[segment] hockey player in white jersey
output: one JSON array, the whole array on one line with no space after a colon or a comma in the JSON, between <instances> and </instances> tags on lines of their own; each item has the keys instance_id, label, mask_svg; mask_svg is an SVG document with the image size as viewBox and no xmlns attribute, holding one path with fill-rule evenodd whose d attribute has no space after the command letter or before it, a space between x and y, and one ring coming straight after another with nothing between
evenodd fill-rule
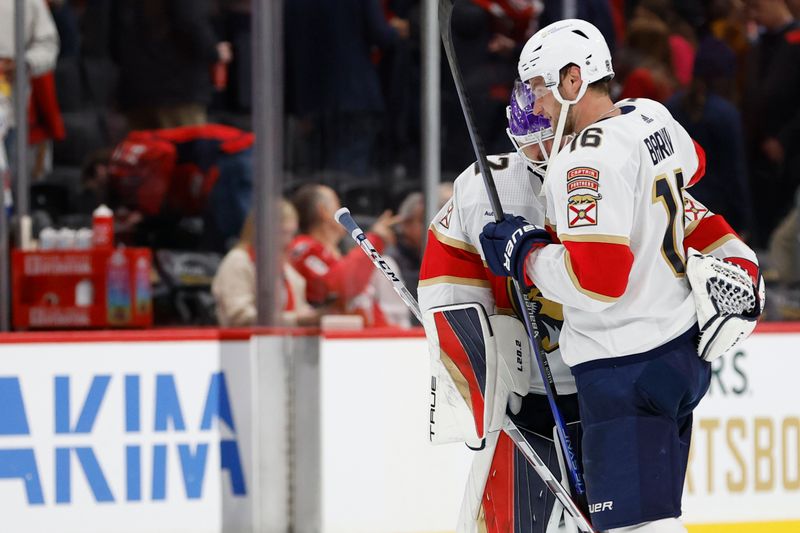
<instances>
[{"instance_id":1,"label":"hockey player in white jersey","mask_svg":"<svg viewBox=\"0 0 800 533\"><path fill-rule=\"evenodd\" d=\"M564 530L560 506L535 472L515 448L508 436L498 430L508 402L508 388L485 386L486 392L474 395L474 388L481 388L477 379L471 391L465 391L465 383L472 385L473 374L482 374L459 362L462 351L459 341L463 334L443 320L437 320L443 310L460 309L464 304L479 305L489 318L495 337L507 342L497 342L497 357L514 359L518 348L523 348L528 361L526 333L514 305L513 287L508 277L493 275L485 266L479 247L478 237L483 226L494 217L477 165L472 165L455 180L453 196L431 222L418 285L420 305L423 312L435 309L437 313L427 313L425 325L431 348L433 378L436 385L436 414L432 413L431 439L434 443L464 441L477 450L466 489L458 523L458 532L512 532L551 533ZM518 152L489 156L503 209L543 224L545 220L544 204L539 196L553 133L549 121L533 115L533 97L528 87L518 82L514 89L508 110L509 126L508 133ZM523 434L557 477L561 477L557 447L553 440L553 420L538 371L534 370L515 392L524 397L512 417ZM573 377L559 355L558 346L562 317L561 306L545 299L533 288L531 297L538 309L538 326L542 336L542 348L550 363L559 396L557 402L572 434L576 436L577 402Z\"/></svg>"},{"instance_id":2,"label":"hockey player in white jersey","mask_svg":"<svg viewBox=\"0 0 800 533\"><path fill-rule=\"evenodd\" d=\"M544 187L547 215L558 237L546 245L547 232L537 220L508 216L501 222L487 224L480 237L482 253L494 274L513 276L525 287L536 286L544 297L563 306L564 321L559 342L562 357L575 376L583 431L582 449L585 480L592 522L598 530L657 533L686 531L680 521L682 492L691 435L692 412L708 388L711 368L708 362L751 332L763 306L763 286L755 256L719 215L710 214L684 191L703 176L705 155L662 105L646 99L630 99L614 105L608 95L608 81L614 76L609 50L599 30L583 20L563 20L541 29L524 46L519 65L520 75L536 96L535 113L554 122L557 147L562 134L575 136L558 154L551 155ZM695 254L692 249L727 261Z\"/></svg>"}]
</instances>

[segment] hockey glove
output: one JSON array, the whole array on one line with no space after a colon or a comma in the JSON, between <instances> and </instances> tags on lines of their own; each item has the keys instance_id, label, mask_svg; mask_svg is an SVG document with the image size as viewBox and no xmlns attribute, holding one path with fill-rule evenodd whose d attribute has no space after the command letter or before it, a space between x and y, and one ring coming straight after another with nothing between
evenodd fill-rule
<instances>
[{"instance_id":1,"label":"hockey glove","mask_svg":"<svg viewBox=\"0 0 800 533\"><path fill-rule=\"evenodd\" d=\"M721 260L712 256L700 254L690 249L686 271L688 280L691 286L696 306L700 333L698 348L698 356L707 361L711 361L719 357L737 345L752 333L763 310L765 298L764 283L760 273L756 274L757 280L752 279L745 269L731 262Z\"/></svg>"},{"instance_id":2,"label":"hockey glove","mask_svg":"<svg viewBox=\"0 0 800 533\"><path fill-rule=\"evenodd\" d=\"M525 275L525 262L530 253L552 242L550 234L544 229L531 224L521 216L514 216L506 214L501 222L493 222L486 225L479 237L485 258L490 269L497 276L512 276L526 289L531 287L534 283Z\"/></svg>"}]
</instances>

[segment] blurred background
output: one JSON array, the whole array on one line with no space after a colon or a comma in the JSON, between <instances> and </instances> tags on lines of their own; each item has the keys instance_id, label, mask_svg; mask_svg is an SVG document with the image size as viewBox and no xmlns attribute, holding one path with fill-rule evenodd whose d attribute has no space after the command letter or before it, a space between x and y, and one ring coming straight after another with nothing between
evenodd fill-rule
<instances>
[{"instance_id":1,"label":"blurred background","mask_svg":"<svg viewBox=\"0 0 800 533\"><path fill-rule=\"evenodd\" d=\"M7 329L213 325L246 327L257 322L256 251L258 221L272 220L270 260L280 281L273 324L316 325L332 314L349 326L409 326L415 323L397 298L330 218L339 205L348 206L414 293L428 216L450 196L448 184L475 160L446 60L432 63L441 83L433 105L425 102L426 59L439 52L425 45L424 6L419 0L290 0L281 5L277 49L254 50L254 8L248 0L25 0L23 55L14 54L15 0L0 0L0 123L5 151L3 189L9 291L3 295ZM613 98L647 97L663 102L708 153L707 175L691 194L728 221L759 253L769 286L767 321L800 319L800 248L797 205L800 163L800 2L789 0L462 0L456 3L452 21L455 44L487 153L510 152L505 113L521 47L538 28L562 18L580 17L592 22L604 33L616 60ZM260 145L254 134L254 94L264 94L253 69L261 54L277 52L281 76L272 93L283 101L260 104L280 112L277 166L257 165ZM283 199L265 200L262 219L255 215L254 191L267 176ZM19 87L27 93L19 105ZM439 120L429 127L432 112Z\"/></svg>"},{"instance_id":2,"label":"blurred background","mask_svg":"<svg viewBox=\"0 0 800 533\"><path fill-rule=\"evenodd\" d=\"M434 0L0 0L0 332L0 366L0 496L3 531L128 532L304 531L334 533L452 532L474 452L459 444L429 446L431 412L436 407L424 334L398 297L332 216L345 205L415 295L427 222L452 194L452 181L475 160L438 32ZM800 417L796 378L800 307L800 0L457 0L452 17L453 39L480 134L489 153L512 152L505 114L522 45L538 28L566 17L590 20L605 34L614 58L613 99L644 97L662 101L707 152L706 177L690 192L709 208L722 214L759 255L768 291L765 320L744 344L714 362L710 391L696 412L683 504L691 533L779 533L800 531Z\"/></svg>"}]
</instances>

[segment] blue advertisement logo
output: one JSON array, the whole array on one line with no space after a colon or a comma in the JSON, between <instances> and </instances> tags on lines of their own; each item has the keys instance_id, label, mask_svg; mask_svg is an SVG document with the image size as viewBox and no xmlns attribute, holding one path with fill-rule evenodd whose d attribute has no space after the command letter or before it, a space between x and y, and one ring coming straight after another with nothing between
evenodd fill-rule
<instances>
[{"instance_id":1,"label":"blue advertisement logo","mask_svg":"<svg viewBox=\"0 0 800 533\"><path fill-rule=\"evenodd\" d=\"M124 434L131 437L131 443L124 444L125 474L124 494L114 494L89 438L86 446L56 446L54 450L55 464L55 504L68 504L72 502L73 462L71 457L75 456L96 502L141 501L146 498L142 486L142 444L134 437L141 432L140 374L124 375ZM0 475L0 480L18 480L22 482L29 505L42 505L45 501L34 448L2 448L2 436L32 436L19 377L0 377ZM229 476L233 496L246 496L246 488L232 410L224 373L212 373L206 393L199 430L211 432L215 420L226 425L234 437L219 439L221 471ZM150 444L152 456L151 486L147 492L151 501L165 500L167 496L167 473L168 447L175 447L179 458L181 478L187 499L202 499L203 483L208 466L208 456L211 440L200 442L190 442L171 444ZM94 375L74 426L70 419L70 376L55 376L54 381L54 434L59 435L91 435L112 378L108 375ZM155 412L153 432L177 434L187 431L180 399L173 374L158 374L155 378Z\"/></svg>"}]
</instances>

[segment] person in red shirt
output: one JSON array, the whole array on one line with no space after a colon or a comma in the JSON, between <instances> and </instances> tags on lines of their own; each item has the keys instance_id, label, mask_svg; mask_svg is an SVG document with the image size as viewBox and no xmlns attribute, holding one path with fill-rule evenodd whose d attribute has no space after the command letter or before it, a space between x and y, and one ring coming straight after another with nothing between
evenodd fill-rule
<instances>
[{"instance_id":1,"label":"person in red shirt","mask_svg":"<svg viewBox=\"0 0 800 533\"><path fill-rule=\"evenodd\" d=\"M289 246L289 259L291 264L306 280L306 295L309 302L316 306L324 305L335 312L362 315L367 326L384 326L391 325L381 310L372 285L374 270L371 260L357 246L344 256L337 247L347 232L334 219L334 214L341 206L338 196L332 188L322 185L313 184L301 187L292 199L298 212L300 233ZM378 252L382 252L387 246L395 244L395 237L391 227L397 219L390 211L386 211L373 224L368 236Z\"/></svg>"},{"instance_id":2,"label":"person in red shirt","mask_svg":"<svg viewBox=\"0 0 800 533\"><path fill-rule=\"evenodd\" d=\"M635 98L646 98L665 103L673 93L677 85L670 61L669 29L662 21L647 19L637 19L630 24L627 35L627 48L632 53L635 64L633 69L624 80L620 99Z\"/></svg>"}]
</instances>

